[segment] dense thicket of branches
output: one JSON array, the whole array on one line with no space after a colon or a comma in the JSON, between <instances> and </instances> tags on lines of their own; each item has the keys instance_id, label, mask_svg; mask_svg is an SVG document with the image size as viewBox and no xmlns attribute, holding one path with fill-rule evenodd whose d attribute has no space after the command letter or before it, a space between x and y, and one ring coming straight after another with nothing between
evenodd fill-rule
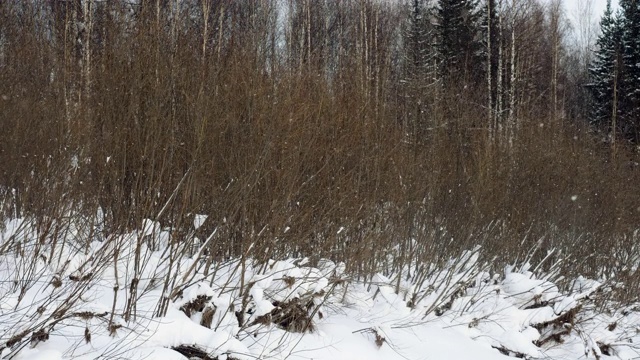
<instances>
[{"instance_id":1,"label":"dense thicket of branches","mask_svg":"<svg viewBox=\"0 0 640 360\"><path fill-rule=\"evenodd\" d=\"M572 62L573 51L565 45L566 23L559 6L544 6L533 0L412 2L283 0L241 1L52 1L36 0L25 2L1 1L0 8L0 179L3 216L61 216L76 211L103 222L108 232L138 227L144 217L157 219L169 227L182 228L192 213L210 214L206 227L220 229L210 254L219 258L244 254L249 248L256 257L308 255L361 260L348 263L355 271L370 272L394 248L406 255L397 260L444 257L451 252L481 242L496 253L517 255L543 236L545 248L569 248L580 261L574 271L591 271L625 245L637 222L640 193L632 190L640 179L632 151L618 149L615 157L582 127L585 104L573 102L585 84L571 79L584 79ZM446 4L456 11L441 11Z\"/></svg>"}]
</instances>

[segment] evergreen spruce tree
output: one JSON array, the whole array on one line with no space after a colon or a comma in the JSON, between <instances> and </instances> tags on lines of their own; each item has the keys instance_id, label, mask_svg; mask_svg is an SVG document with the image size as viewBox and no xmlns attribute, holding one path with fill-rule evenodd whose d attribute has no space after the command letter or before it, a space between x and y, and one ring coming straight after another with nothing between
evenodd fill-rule
<instances>
[{"instance_id":1,"label":"evergreen spruce tree","mask_svg":"<svg viewBox=\"0 0 640 360\"><path fill-rule=\"evenodd\" d=\"M429 15L428 10L425 4L425 0L413 0L410 5L410 11L407 29L405 36L406 51L410 75L413 78L422 77L427 71L431 57L431 25L429 22Z\"/></svg>"},{"instance_id":2,"label":"evergreen spruce tree","mask_svg":"<svg viewBox=\"0 0 640 360\"><path fill-rule=\"evenodd\" d=\"M441 75L445 82L446 86L450 79L462 80L465 85L472 82L482 81L484 70L484 59L482 55L482 40L481 21L477 0L439 0L436 9L437 52Z\"/></svg>"},{"instance_id":3,"label":"evergreen spruce tree","mask_svg":"<svg viewBox=\"0 0 640 360\"><path fill-rule=\"evenodd\" d=\"M593 98L591 113L591 123L596 126L607 130L612 136L616 136L616 131L619 126L618 122L621 114L620 101L620 91L623 73L622 58L622 33L621 18L613 14L610 0L608 0L607 7L600 23L601 34L597 40L597 48L593 63L590 69L592 81L589 87Z\"/></svg>"},{"instance_id":4,"label":"evergreen spruce tree","mask_svg":"<svg viewBox=\"0 0 640 360\"><path fill-rule=\"evenodd\" d=\"M624 76L621 85L621 119L623 127L623 135L635 144L640 144L640 0L622 0L620 3L623 15L622 22L622 29L621 41L623 46L622 50L623 72Z\"/></svg>"},{"instance_id":5,"label":"evergreen spruce tree","mask_svg":"<svg viewBox=\"0 0 640 360\"><path fill-rule=\"evenodd\" d=\"M408 6L407 26L404 34L405 54L405 76L404 83L406 91L406 100L411 115L408 119L409 132L415 136L415 143L423 141L427 124L425 114L427 110L425 91L429 85L433 83L433 52L432 45L433 27L430 21L431 16L425 0L412 0Z\"/></svg>"}]
</instances>

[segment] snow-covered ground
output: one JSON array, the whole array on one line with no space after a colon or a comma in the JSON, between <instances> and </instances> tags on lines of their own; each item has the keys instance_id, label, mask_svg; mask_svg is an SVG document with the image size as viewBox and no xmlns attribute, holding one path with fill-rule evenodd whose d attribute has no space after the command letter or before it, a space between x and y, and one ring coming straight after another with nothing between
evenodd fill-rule
<instances>
[{"instance_id":1,"label":"snow-covered ground","mask_svg":"<svg viewBox=\"0 0 640 360\"><path fill-rule=\"evenodd\" d=\"M58 245L42 240L32 223L18 219L6 223L0 235L0 359L197 359L393 360L454 359L495 360L513 357L532 359L640 359L640 306L614 309L598 307L609 285L583 278L575 279L564 292L546 276L532 273L528 264L513 266L490 274L478 260L480 248L465 252L440 268L427 265L406 269L399 282L396 274L377 274L367 279L354 278L345 272L345 264L324 260L312 266L306 259L289 259L259 264L247 258L209 264L194 257L177 257L178 249L165 247L170 235L150 220L142 231L88 242L88 246L73 246L73 239L83 231L72 228ZM203 220L196 218L196 229Z\"/></svg>"}]
</instances>

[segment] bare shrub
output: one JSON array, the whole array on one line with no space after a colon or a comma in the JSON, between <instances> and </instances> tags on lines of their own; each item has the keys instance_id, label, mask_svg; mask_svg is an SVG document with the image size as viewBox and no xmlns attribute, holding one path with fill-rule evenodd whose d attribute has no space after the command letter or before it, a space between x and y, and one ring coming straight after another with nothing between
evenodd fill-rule
<instances>
[{"instance_id":1,"label":"bare shrub","mask_svg":"<svg viewBox=\"0 0 640 360\"><path fill-rule=\"evenodd\" d=\"M241 257L239 274L250 258L265 264L271 259L308 256L313 263L323 258L346 262L350 274L367 278L379 271L395 275L397 292L404 277L429 278L431 270L421 267L423 263L444 264L452 256L480 244L496 267L522 257L542 238L540 249L530 260L537 262L554 252L547 264L563 263L563 275L602 276L604 271L632 284L638 283L636 256L619 253L633 244L640 196L631 186L640 180L635 149L621 147L614 153L578 122L568 122L557 100L571 90L560 68L553 84L554 100L545 89L551 82L546 71L552 68L543 42L524 41L534 34L546 35L543 8L530 4L514 22L514 31L525 39L516 49L531 62L518 63L519 88L513 90L515 106L504 110L518 126L501 114L497 125L513 126L508 139L491 138L486 122L484 87L451 77L449 88L433 83L407 85L409 72L401 41L404 11L387 3L345 1L328 6L296 4L288 23L279 25L276 2L209 3L204 8L191 1L176 7L146 1L139 6L123 1L93 2L91 22L75 8L56 2L36 1L21 5L2 1L0 28L0 206L3 219L32 218L44 234L63 230L56 222L72 213L86 225L78 247L140 228L145 219L155 220L168 235L169 266L175 271L184 255L197 255L208 273L210 265ZM135 316L136 282L145 265L145 239L136 238L135 276L117 290L131 292L126 314ZM209 220L196 232L192 225L193 214L209 214ZM188 283L168 276L161 283L167 290ZM23 252L19 242L4 242L0 250ZM620 289L615 295L628 302L632 295ZM42 243L58 241L58 235L40 239ZM198 246L216 230L205 248ZM607 263L612 256L618 260L614 268Z\"/></svg>"}]
</instances>

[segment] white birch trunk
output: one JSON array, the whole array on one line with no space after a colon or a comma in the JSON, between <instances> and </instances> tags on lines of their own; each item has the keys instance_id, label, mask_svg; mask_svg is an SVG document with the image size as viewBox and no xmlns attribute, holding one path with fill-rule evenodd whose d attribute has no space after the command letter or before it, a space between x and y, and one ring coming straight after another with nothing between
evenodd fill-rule
<instances>
[{"instance_id":1,"label":"white birch trunk","mask_svg":"<svg viewBox=\"0 0 640 360\"><path fill-rule=\"evenodd\" d=\"M497 94L497 112L496 116L497 124L497 130L499 141L501 141L500 137L504 137L503 119L504 103L503 93L504 93L503 85L504 65L504 54L502 14L501 10L498 15L499 41L498 55ZM499 0L499 7L502 11L502 0Z\"/></svg>"},{"instance_id":2,"label":"white birch trunk","mask_svg":"<svg viewBox=\"0 0 640 360\"><path fill-rule=\"evenodd\" d=\"M487 116L488 114L488 131L490 143L494 141L495 135L494 116L492 88L492 45L491 38L492 34L491 29L492 25L491 20L491 14L494 9L491 9L491 2L487 0L487 71L487 79L488 101L487 107L488 109Z\"/></svg>"},{"instance_id":3,"label":"white birch trunk","mask_svg":"<svg viewBox=\"0 0 640 360\"><path fill-rule=\"evenodd\" d=\"M511 32L510 61L510 73L509 96L509 102L508 125L509 130L508 139L509 147L513 146L516 131L519 129L519 126L515 111L516 99L516 83L517 79L516 72L517 68L516 63L516 52L515 29L515 13L513 15ZM512 0L512 5L514 12L515 10L515 0Z\"/></svg>"}]
</instances>

